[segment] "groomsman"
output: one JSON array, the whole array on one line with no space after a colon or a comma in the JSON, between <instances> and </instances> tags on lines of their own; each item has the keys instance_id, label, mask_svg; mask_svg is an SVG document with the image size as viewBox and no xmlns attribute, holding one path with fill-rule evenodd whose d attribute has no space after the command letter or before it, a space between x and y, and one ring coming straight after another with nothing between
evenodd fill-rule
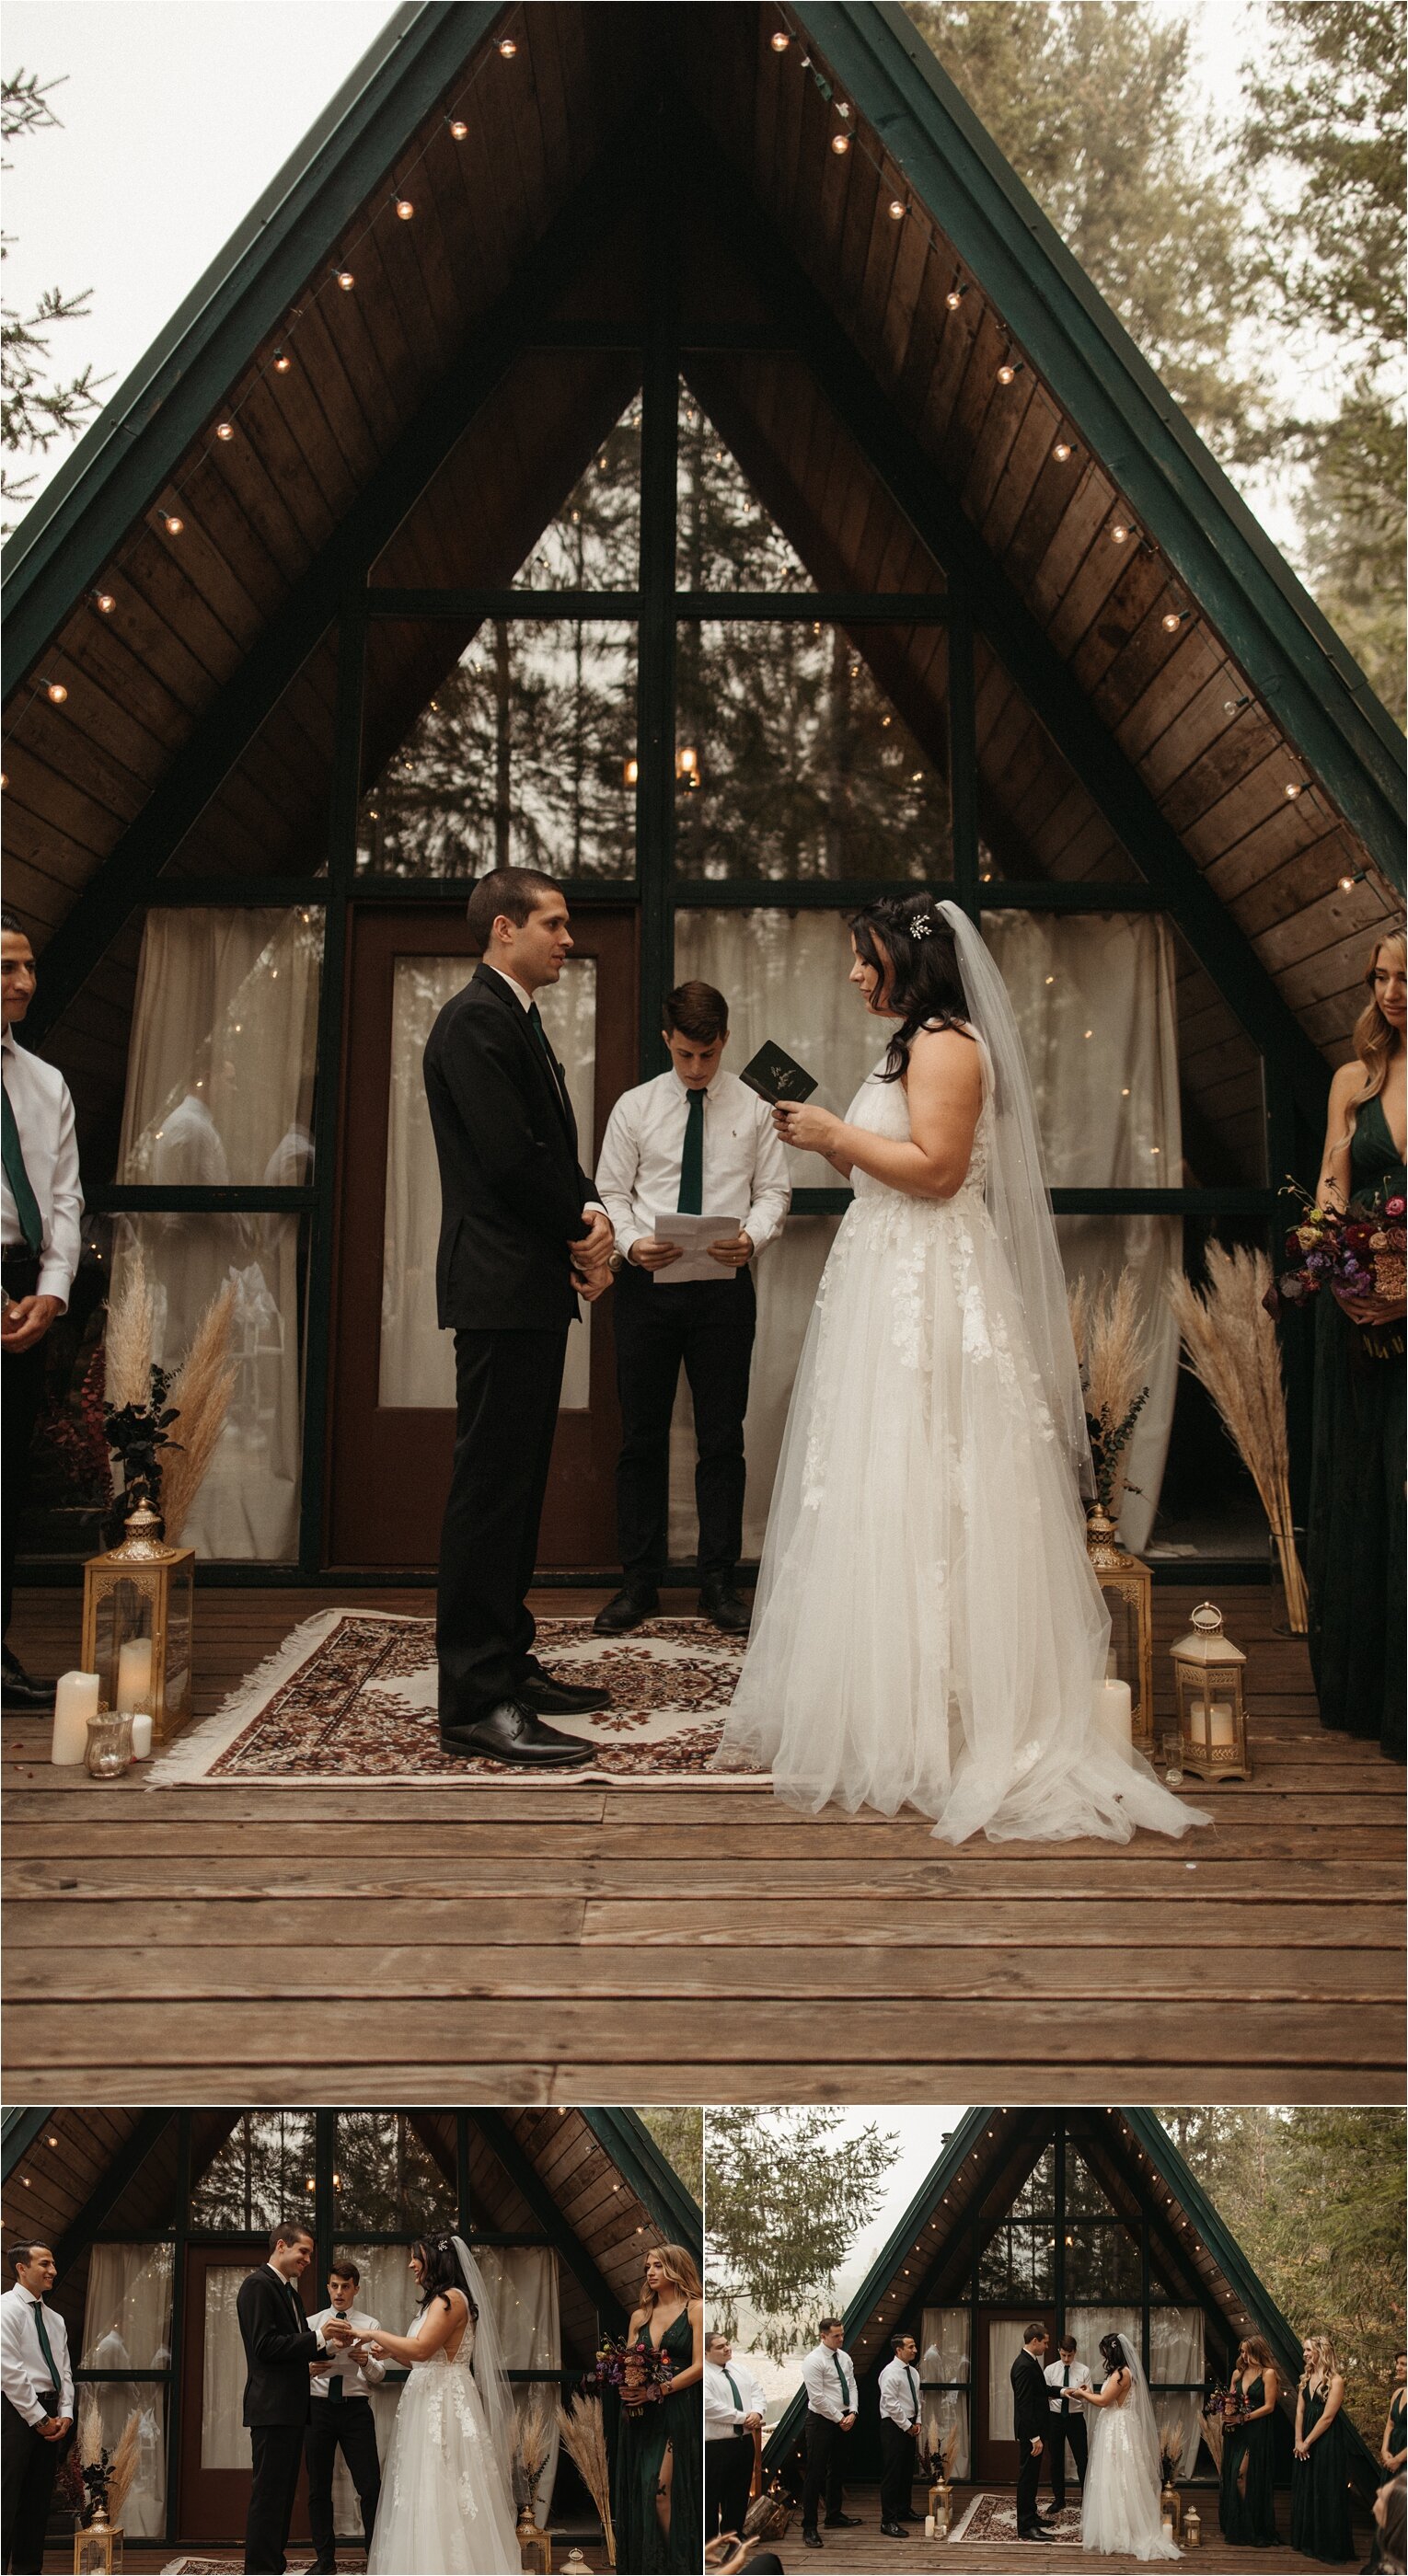
<instances>
[{"instance_id":1,"label":"groomsman","mask_svg":"<svg viewBox=\"0 0 1408 2576\"><path fill-rule=\"evenodd\" d=\"M386 2365L370 2355L340 2362L336 2354L310 2365L311 2414L305 2437L309 2523L316 2554L310 2576L336 2576L335 2527L332 2492L337 2453L341 2450L357 2493L366 2545L370 2549L380 2492L380 2468L369 2388L384 2381ZM331 2321L346 2324L356 2336L374 2334L380 2321L357 2306L360 2270L348 2257L333 2263L327 2283L330 2306L308 2318L314 2332Z\"/></svg>"},{"instance_id":2,"label":"groomsman","mask_svg":"<svg viewBox=\"0 0 1408 2576\"><path fill-rule=\"evenodd\" d=\"M663 1034L671 1069L624 1094L612 1111L598 1162L597 1187L615 1232L615 1336L623 1441L617 1472L618 1535L624 1584L594 1621L599 1634L631 1631L656 1609L667 1557L670 1422L682 1363L690 1387L695 1419L700 1610L725 1632L746 1634L750 1613L736 1590L745 1490L744 1426L756 1316L752 1259L783 1227L791 1200L786 1155L767 1104L721 1065L729 1034L727 1004L718 990L698 980L680 984L666 999ZM742 1222L708 1248L718 1277L672 1284L669 1271L682 1255L669 1234L668 1212L731 1215Z\"/></svg>"},{"instance_id":3,"label":"groomsman","mask_svg":"<svg viewBox=\"0 0 1408 2576\"><path fill-rule=\"evenodd\" d=\"M237 2316L248 2368L241 2417L250 2434L253 2476L247 2515L244 2567L248 2576L285 2576L285 2552L311 2408L309 2364L352 2341L352 2329L333 2320L314 2330L309 2323L296 2286L315 2253L312 2234L302 2222L284 2221L270 2229L268 2261L245 2277L237 2296Z\"/></svg>"},{"instance_id":4,"label":"groomsman","mask_svg":"<svg viewBox=\"0 0 1408 2576\"><path fill-rule=\"evenodd\" d=\"M844 2326L840 2319L828 2316L820 2321L818 2343L803 2363L803 2382L807 2400L805 2435L806 2459L802 2512L802 2536L806 2547L822 2548L818 2525L818 2505L825 2503L824 2528L858 2528L861 2520L842 2511L844 2440L854 2429L857 2412L857 2381L851 2357L843 2350Z\"/></svg>"},{"instance_id":5,"label":"groomsman","mask_svg":"<svg viewBox=\"0 0 1408 2576\"><path fill-rule=\"evenodd\" d=\"M1077 2343L1068 2334L1060 2339L1058 2360L1046 2366L1044 2377L1051 2392L1050 2403L1051 2480L1053 2508L1059 2512L1065 2504L1065 2451L1068 2444L1081 2490L1085 2486L1088 2455L1087 2425L1079 2402L1073 2406L1065 2392L1073 2387L1091 2387L1091 2375L1087 2367L1077 2360Z\"/></svg>"},{"instance_id":6,"label":"groomsman","mask_svg":"<svg viewBox=\"0 0 1408 2576\"><path fill-rule=\"evenodd\" d=\"M887 2537L907 2538L907 2523L915 2519L912 2486L920 2427L920 2386L917 2368L918 2348L913 2335L897 2334L892 2337L892 2358L879 2375L882 2460L881 2497L882 2530Z\"/></svg>"},{"instance_id":7,"label":"groomsman","mask_svg":"<svg viewBox=\"0 0 1408 2576\"><path fill-rule=\"evenodd\" d=\"M1011 2366L1010 2379L1013 2396L1014 2428L1020 2457L1016 2491L1017 2536L1021 2540L1050 2541L1051 2535L1039 2514L1037 2498L1043 2453L1049 2436L1050 2410L1044 2359L1049 2339L1045 2325L1035 2321L1025 2329L1022 2348Z\"/></svg>"},{"instance_id":8,"label":"groomsman","mask_svg":"<svg viewBox=\"0 0 1408 2576\"><path fill-rule=\"evenodd\" d=\"M704 2398L705 2526L707 2541L721 2531L741 2533L749 2500L755 2456L755 2434L761 2433L765 2418L765 2401L761 2387L746 2365L734 2358L731 2341L719 2332L706 2336L703 2380Z\"/></svg>"},{"instance_id":9,"label":"groomsman","mask_svg":"<svg viewBox=\"0 0 1408 2576\"><path fill-rule=\"evenodd\" d=\"M0 1325L0 1362L3 1368L3 1526L3 1631L8 1635L19 1524L28 1493L33 1432L44 1389L47 1334L66 1310L81 1248L82 1203L73 1104L59 1071L16 1043L16 1027L23 1022L36 991L36 969L30 942L12 911L0 911L0 1062L3 1066L3 1184L0 1188L0 1273L5 1297ZM19 1709L52 1707L54 1686L30 1677L6 1643L0 1651L4 1702Z\"/></svg>"},{"instance_id":10,"label":"groomsman","mask_svg":"<svg viewBox=\"0 0 1408 2576\"><path fill-rule=\"evenodd\" d=\"M74 2394L66 2326L62 2317L43 2303L57 2276L52 2250L40 2243L12 2246L6 2258L12 2284L0 2297L0 2383L3 2429L3 2564L8 2576L40 2576L55 2473L74 2430Z\"/></svg>"}]
</instances>

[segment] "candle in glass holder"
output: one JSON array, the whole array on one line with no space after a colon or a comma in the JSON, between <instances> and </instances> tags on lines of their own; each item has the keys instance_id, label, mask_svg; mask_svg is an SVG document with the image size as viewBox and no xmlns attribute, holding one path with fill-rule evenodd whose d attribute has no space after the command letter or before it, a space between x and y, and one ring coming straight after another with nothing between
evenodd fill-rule
<instances>
[{"instance_id":1,"label":"candle in glass holder","mask_svg":"<svg viewBox=\"0 0 1408 2576\"><path fill-rule=\"evenodd\" d=\"M99 1678L97 1674L71 1669L57 1681L51 1747L51 1764L62 1766L80 1766L85 1761L88 1719L97 1713L99 1701Z\"/></svg>"},{"instance_id":2,"label":"candle in glass holder","mask_svg":"<svg viewBox=\"0 0 1408 2576\"><path fill-rule=\"evenodd\" d=\"M132 1748L134 1761L149 1759L152 1749L153 1719L149 1713L132 1713Z\"/></svg>"},{"instance_id":3,"label":"candle in glass holder","mask_svg":"<svg viewBox=\"0 0 1408 2576\"><path fill-rule=\"evenodd\" d=\"M1234 1707L1230 1701L1215 1700L1210 1703L1196 1699L1191 1702L1190 1711L1193 1740L1197 1743L1231 1750L1235 1743Z\"/></svg>"},{"instance_id":4,"label":"candle in glass holder","mask_svg":"<svg viewBox=\"0 0 1408 2576\"><path fill-rule=\"evenodd\" d=\"M150 1637L138 1637L123 1642L120 1647L117 1680L116 1707L119 1713L134 1713L151 1705L152 1645Z\"/></svg>"}]
</instances>

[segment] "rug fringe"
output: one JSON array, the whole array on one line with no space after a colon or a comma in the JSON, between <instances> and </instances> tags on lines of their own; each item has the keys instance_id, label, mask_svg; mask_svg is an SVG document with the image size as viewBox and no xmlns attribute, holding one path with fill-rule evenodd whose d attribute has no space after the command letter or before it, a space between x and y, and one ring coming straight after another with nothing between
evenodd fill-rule
<instances>
[{"instance_id":1,"label":"rug fringe","mask_svg":"<svg viewBox=\"0 0 1408 2576\"><path fill-rule=\"evenodd\" d=\"M248 1674L213 1714L185 1732L152 1763L146 1785L157 1788L188 1782L205 1774L211 1761L230 1743L276 1687L285 1682L346 1613L341 1605L303 1620L255 1670Z\"/></svg>"}]
</instances>

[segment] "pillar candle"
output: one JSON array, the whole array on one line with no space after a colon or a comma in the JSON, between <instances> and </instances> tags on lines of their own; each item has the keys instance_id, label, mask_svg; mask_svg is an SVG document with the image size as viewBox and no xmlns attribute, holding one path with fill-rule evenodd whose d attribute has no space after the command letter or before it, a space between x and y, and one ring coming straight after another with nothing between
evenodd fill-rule
<instances>
[{"instance_id":1,"label":"pillar candle","mask_svg":"<svg viewBox=\"0 0 1408 2576\"><path fill-rule=\"evenodd\" d=\"M1102 1688L1099 1711L1103 1725L1125 1749L1132 1745L1132 1693L1130 1684L1114 1678L1106 1678Z\"/></svg>"},{"instance_id":2,"label":"pillar candle","mask_svg":"<svg viewBox=\"0 0 1408 2576\"><path fill-rule=\"evenodd\" d=\"M85 1757L88 1719L97 1713L99 1701L99 1676L80 1670L72 1670L62 1675L57 1682L51 1747L51 1763L62 1766L81 1765Z\"/></svg>"},{"instance_id":3,"label":"pillar candle","mask_svg":"<svg viewBox=\"0 0 1408 2576\"><path fill-rule=\"evenodd\" d=\"M1198 1744L1205 1745L1207 1741L1207 1714L1205 1701L1195 1698L1189 1702L1189 1715L1192 1741Z\"/></svg>"},{"instance_id":4,"label":"pillar candle","mask_svg":"<svg viewBox=\"0 0 1408 2576\"><path fill-rule=\"evenodd\" d=\"M1234 1709L1231 1702L1218 1700L1210 1704L1210 1742L1213 1747L1233 1748L1235 1741Z\"/></svg>"},{"instance_id":5,"label":"pillar candle","mask_svg":"<svg viewBox=\"0 0 1408 2576\"><path fill-rule=\"evenodd\" d=\"M931 2512L925 2516L924 2530L926 2538L932 2540L935 2536L935 2516Z\"/></svg>"},{"instance_id":6,"label":"pillar candle","mask_svg":"<svg viewBox=\"0 0 1408 2576\"><path fill-rule=\"evenodd\" d=\"M132 1736L133 1756L134 1760L144 1760L150 1757L152 1746L153 1720L149 1713L134 1713L132 1719Z\"/></svg>"},{"instance_id":7,"label":"pillar candle","mask_svg":"<svg viewBox=\"0 0 1408 2576\"><path fill-rule=\"evenodd\" d=\"M139 1637L125 1641L120 1648L117 1680L116 1707L119 1713L132 1713L147 1707L151 1701L152 1646L150 1637Z\"/></svg>"}]
</instances>

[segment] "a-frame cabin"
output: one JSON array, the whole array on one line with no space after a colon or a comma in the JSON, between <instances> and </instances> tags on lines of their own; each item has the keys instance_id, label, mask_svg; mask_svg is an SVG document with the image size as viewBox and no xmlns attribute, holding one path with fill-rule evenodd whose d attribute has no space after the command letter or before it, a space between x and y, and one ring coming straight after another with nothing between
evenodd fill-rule
<instances>
[{"instance_id":1,"label":"a-frame cabin","mask_svg":"<svg viewBox=\"0 0 1408 2576\"><path fill-rule=\"evenodd\" d=\"M1362 676L897 6L545 0L508 8L433 4L402 8L6 549L8 891L43 953L29 1032L65 1069L78 1102L94 1249L53 1363L64 1438L47 1442L30 1554L70 1566L93 1544L106 1464L93 1420L104 1286L139 1241L157 1278L164 1356L175 1358L212 1286L236 1274L240 1376L230 1433L192 1533L217 1567L391 1576L432 1563L450 1446L446 1361L429 1302L435 1218L414 1069L426 1016L465 971L464 885L499 859L545 863L569 884L579 941L556 1031L591 1139L620 1088L657 1065L661 998L679 974L705 974L731 996L737 1061L765 1034L818 1063L841 1106L870 1042L842 1005L845 907L877 884L937 885L983 920L1023 1011L1072 1263L1135 1263L1152 1292L1186 1237L1264 1232L1282 1173L1312 1162L1330 1064L1344 1053L1373 933L1400 913L1401 743ZM568 1383L542 1555L549 1570L612 1565L610 1315L600 1308ZM799 1160L793 1220L768 1267L751 1439L750 1544L760 1532L793 1358L840 1197ZM1207 1429L1166 1338L1142 1475L1205 1566L1234 1553L1199 1441Z\"/></svg>"},{"instance_id":2,"label":"a-frame cabin","mask_svg":"<svg viewBox=\"0 0 1408 2576\"><path fill-rule=\"evenodd\" d=\"M59 2265L52 2300L67 2324L80 2410L94 2402L111 2443L136 2409L142 2417L142 2466L125 2519L128 2567L168 2564L171 2543L202 2549L239 2540L248 2493L248 2439L239 2422L243 2365L232 2303L241 2277L266 2255L266 2229L282 2217L307 2215L317 2252L302 2289L310 2313L324 2305L331 2259L351 2256L361 2271L359 2303L393 2331L405 2332L416 2305L406 2252L415 2235L452 2230L468 2240L494 2297L505 2358L516 2388L572 2389L605 2335L625 2328L652 2244L679 2242L700 2260L700 2209L635 2112L577 2107L530 2110L33 2109L7 2111L3 2123L3 2217L6 2243L46 2241ZM569 2458L555 2454L538 2494L541 2518L563 2541L570 2532L600 2546L593 2511ZM398 2381L374 2398L383 2457ZM358 2534L354 2496L338 2482L339 2532ZM72 2521L55 2512L53 2547L68 2547ZM301 2490L294 2538L306 2531Z\"/></svg>"},{"instance_id":3,"label":"a-frame cabin","mask_svg":"<svg viewBox=\"0 0 1408 2576\"><path fill-rule=\"evenodd\" d=\"M1180 2484L1214 2486L1215 2467L1200 2426L1206 2392L1227 2386L1240 2338L1254 2332L1266 2338L1283 2378L1278 2428L1278 2482L1289 2484L1295 2389L1302 2369L1301 2337L1320 2321L1288 2322L1158 2118L1149 2109L977 2109L967 2112L846 2309L846 2343L857 2368L861 2408L847 2479L877 2479L880 2465L877 2381L896 2333L912 2332L919 2346L924 2419L932 2451L953 2439L952 2476L964 2489L1010 2487L1018 2469L1008 2377L1027 2323L1040 2317L1050 2333L1049 2359L1067 2332L1099 2384L1099 2338L1115 2330L1138 2342L1160 2426L1176 2427L1181 2443ZM805 2414L799 2394L769 2435L764 2465L794 2484ZM1350 2472L1361 2504L1372 2500L1380 2475L1374 2454L1351 2425ZM1215 2496L1199 2497L1209 2542L1218 2536Z\"/></svg>"}]
</instances>

